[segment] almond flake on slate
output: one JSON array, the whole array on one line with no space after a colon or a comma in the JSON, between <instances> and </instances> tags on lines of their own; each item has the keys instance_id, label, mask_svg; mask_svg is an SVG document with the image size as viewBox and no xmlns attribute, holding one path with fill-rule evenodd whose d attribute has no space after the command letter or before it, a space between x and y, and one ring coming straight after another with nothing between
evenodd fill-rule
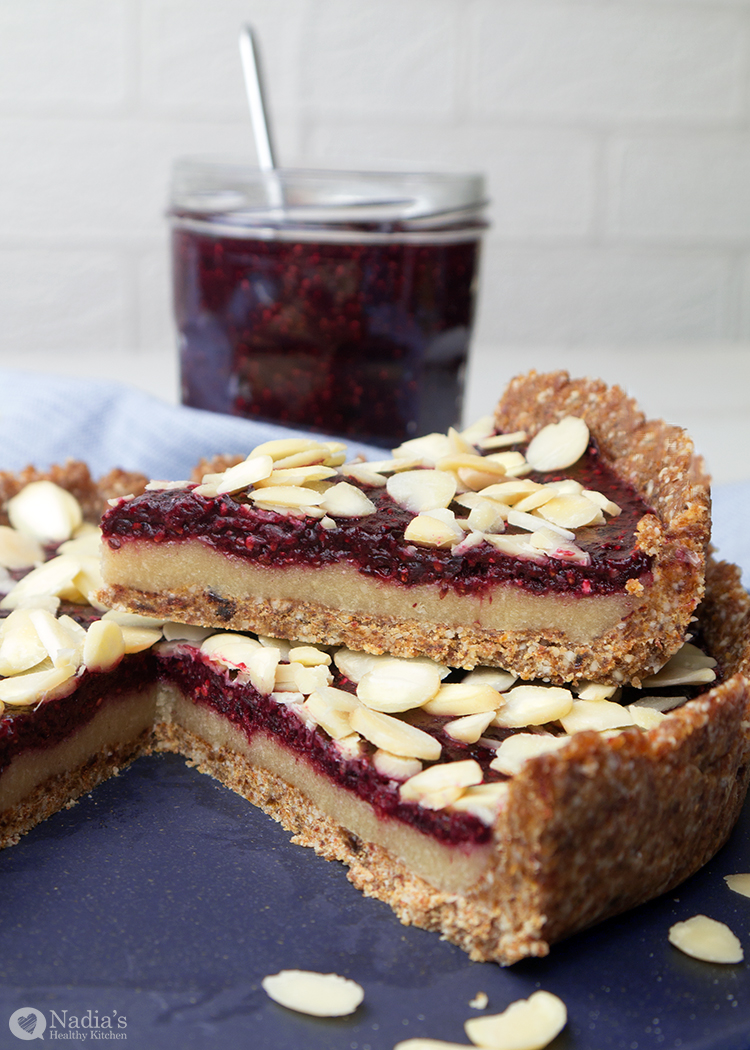
<instances>
[{"instance_id":1,"label":"almond flake on slate","mask_svg":"<svg viewBox=\"0 0 750 1050\"><path fill-rule=\"evenodd\" d=\"M526 761L539 755L555 751L569 742L569 738L565 736L555 736L548 734L517 733L505 739L497 749L496 756L490 763L490 768L509 776L513 776L520 772Z\"/></svg>"},{"instance_id":2,"label":"almond flake on slate","mask_svg":"<svg viewBox=\"0 0 750 1050\"><path fill-rule=\"evenodd\" d=\"M107 671L118 665L125 654L125 643L122 629L116 622L99 620L92 622L86 632L83 648L83 662L87 670L101 672Z\"/></svg>"},{"instance_id":3,"label":"almond flake on slate","mask_svg":"<svg viewBox=\"0 0 750 1050\"><path fill-rule=\"evenodd\" d=\"M571 466L578 461L587 449L589 441L589 429L584 420L578 417L566 416L560 422L546 426L539 431L526 448L526 459L534 470L544 472L563 469Z\"/></svg>"},{"instance_id":4,"label":"almond flake on slate","mask_svg":"<svg viewBox=\"0 0 750 1050\"><path fill-rule=\"evenodd\" d=\"M490 711L463 716L448 722L443 726L444 732L453 739L465 743L476 743L481 737L494 718L494 712Z\"/></svg>"},{"instance_id":5,"label":"almond flake on slate","mask_svg":"<svg viewBox=\"0 0 750 1050\"><path fill-rule=\"evenodd\" d=\"M362 987L355 982L335 974L322 974L314 972L297 970L286 970L264 978L261 983L264 990L271 999L288 1009L314 1016L325 1017L345 1016L353 1013L362 1002L364 995Z\"/></svg>"},{"instance_id":6,"label":"almond flake on slate","mask_svg":"<svg viewBox=\"0 0 750 1050\"><path fill-rule=\"evenodd\" d=\"M459 1044L442 1040L425 1037L416 1037L398 1042L392 1050L467 1050L466 1044Z\"/></svg>"},{"instance_id":7,"label":"almond flake on slate","mask_svg":"<svg viewBox=\"0 0 750 1050\"><path fill-rule=\"evenodd\" d=\"M468 1036L476 1046L490 1050L543 1050L565 1027L567 1020L567 1011L565 1005L557 996L545 991L537 991L526 1000L517 1000L499 1015L472 1018L465 1022L465 1029Z\"/></svg>"},{"instance_id":8,"label":"almond flake on slate","mask_svg":"<svg viewBox=\"0 0 750 1050\"><path fill-rule=\"evenodd\" d=\"M357 684L357 697L370 709L387 713L399 713L422 706L435 696L440 688L440 674L436 665L424 662L414 662L397 658L387 658L372 666L371 670L365 672Z\"/></svg>"},{"instance_id":9,"label":"almond flake on slate","mask_svg":"<svg viewBox=\"0 0 750 1050\"><path fill-rule=\"evenodd\" d=\"M44 559L44 552L39 541L32 536L5 525L0 525L0 566L15 570L29 568Z\"/></svg>"},{"instance_id":10,"label":"almond flake on slate","mask_svg":"<svg viewBox=\"0 0 750 1050\"><path fill-rule=\"evenodd\" d=\"M750 897L750 874L744 873L725 876L724 878L727 885L731 890L745 896Z\"/></svg>"},{"instance_id":11,"label":"almond flake on slate","mask_svg":"<svg viewBox=\"0 0 750 1050\"><path fill-rule=\"evenodd\" d=\"M505 703L499 710L493 723L499 727L515 728L545 724L565 717L573 707L573 697L569 690L561 687L549 686L520 685L513 688L504 694Z\"/></svg>"},{"instance_id":12,"label":"almond flake on slate","mask_svg":"<svg viewBox=\"0 0 750 1050\"><path fill-rule=\"evenodd\" d=\"M487 1007L489 1000L487 994L481 991L467 1004L472 1008L482 1010Z\"/></svg>"},{"instance_id":13,"label":"almond flake on slate","mask_svg":"<svg viewBox=\"0 0 750 1050\"><path fill-rule=\"evenodd\" d=\"M585 730L601 731L622 728L635 724L633 716L628 709L619 704L604 700L587 701L578 699L573 704L568 713L558 716L566 732L571 734Z\"/></svg>"},{"instance_id":14,"label":"almond flake on slate","mask_svg":"<svg viewBox=\"0 0 750 1050\"><path fill-rule=\"evenodd\" d=\"M401 756L417 758L427 761L436 761L440 756L441 744L429 734L391 715L371 710L364 705L352 712L350 720L353 730L359 733L377 747Z\"/></svg>"},{"instance_id":15,"label":"almond flake on slate","mask_svg":"<svg viewBox=\"0 0 750 1050\"><path fill-rule=\"evenodd\" d=\"M451 473L443 471L424 469L425 470L406 471L392 475L388 480L386 488L388 493L395 502L406 509L416 514L441 507L448 507L456 492L457 484L455 476Z\"/></svg>"},{"instance_id":16,"label":"almond flake on slate","mask_svg":"<svg viewBox=\"0 0 750 1050\"><path fill-rule=\"evenodd\" d=\"M482 783L483 775L481 767L474 759L468 759L435 765L423 770L400 785L399 793L402 800L416 802L428 809L442 809L454 802L463 792L464 788Z\"/></svg>"},{"instance_id":17,"label":"almond flake on slate","mask_svg":"<svg viewBox=\"0 0 750 1050\"><path fill-rule=\"evenodd\" d=\"M48 480L40 480L26 485L19 493L8 501L7 512L10 524L19 531L30 535L42 543L60 542L70 539L76 529L82 524L83 518L81 507L77 499L66 490Z\"/></svg>"},{"instance_id":18,"label":"almond flake on slate","mask_svg":"<svg viewBox=\"0 0 750 1050\"><path fill-rule=\"evenodd\" d=\"M743 961L744 955L740 941L727 925L704 915L697 915L685 921L674 924L669 930L668 938L671 944L686 954L702 961L726 964L735 964Z\"/></svg>"},{"instance_id":19,"label":"almond flake on slate","mask_svg":"<svg viewBox=\"0 0 750 1050\"><path fill-rule=\"evenodd\" d=\"M458 717L497 711L503 702L500 692L488 682L463 680L462 682L442 684L436 694L423 705L423 710L432 715Z\"/></svg>"}]
</instances>

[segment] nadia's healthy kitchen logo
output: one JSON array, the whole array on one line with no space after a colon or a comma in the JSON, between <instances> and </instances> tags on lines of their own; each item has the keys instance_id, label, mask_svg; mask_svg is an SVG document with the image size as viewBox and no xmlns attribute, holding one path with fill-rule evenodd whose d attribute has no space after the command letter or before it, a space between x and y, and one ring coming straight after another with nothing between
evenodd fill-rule
<instances>
[{"instance_id":1,"label":"nadia's healthy kitchen logo","mask_svg":"<svg viewBox=\"0 0 750 1050\"><path fill-rule=\"evenodd\" d=\"M44 1039L46 1030L47 1039L84 1040L127 1040L127 1018L116 1011L102 1015L90 1009L81 1015L71 1013L66 1010L49 1010L49 1018L37 1008L26 1007L15 1011L9 1018L9 1029L16 1038L23 1040Z\"/></svg>"}]
</instances>

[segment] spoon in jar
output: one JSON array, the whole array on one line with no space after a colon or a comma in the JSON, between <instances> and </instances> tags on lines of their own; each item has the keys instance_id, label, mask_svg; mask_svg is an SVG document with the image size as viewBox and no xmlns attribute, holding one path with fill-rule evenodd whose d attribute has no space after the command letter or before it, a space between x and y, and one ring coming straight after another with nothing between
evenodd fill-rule
<instances>
[{"instance_id":1,"label":"spoon in jar","mask_svg":"<svg viewBox=\"0 0 750 1050\"><path fill-rule=\"evenodd\" d=\"M242 27L239 37L239 46L245 86L259 168L267 175L266 184L271 206L283 208L284 203L282 186L278 175L262 76L259 50L255 33L250 25L246 24Z\"/></svg>"}]
</instances>

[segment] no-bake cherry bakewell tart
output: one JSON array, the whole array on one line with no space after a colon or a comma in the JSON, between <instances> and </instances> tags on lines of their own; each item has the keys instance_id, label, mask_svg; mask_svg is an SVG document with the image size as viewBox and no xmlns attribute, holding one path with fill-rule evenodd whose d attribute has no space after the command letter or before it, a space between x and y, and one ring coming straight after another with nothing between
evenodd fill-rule
<instances>
[{"instance_id":1,"label":"no-bake cherry bakewell tart","mask_svg":"<svg viewBox=\"0 0 750 1050\"><path fill-rule=\"evenodd\" d=\"M9 615L0 630L0 699L5 698L0 773L0 835L4 844L139 754L173 750L271 814L302 843L349 866L349 877L364 893L390 903L402 921L437 931L477 958L507 964L529 955L544 955L555 940L670 889L707 861L728 837L747 791L749 742L747 734L750 603L733 566L708 564L706 593L690 629L692 638L657 674L641 677L634 687L580 679L563 686L495 666L456 671L430 658L378 656L343 646L305 644L104 609L91 557L92 534L77 535L46 548L47 562L11 587L1 606ZM501 532L467 483L478 464L463 460L462 507L476 513L468 530L444 514L418 513L415 542L433 550L444 526L456 533L522 537L512 541L531 563L550 540L543 529ZM585 540L577 530L572 541L559 534L557 554L585 561ZM79 487L83 468L76 464L54 474L57 485ZM358 505L345 488L345 499L328 504L332 514ZM528 494L545 504L550 472ZM139 482L120 477L115 492L134 491ZM608 518L618 518L608 496L601 507ZM21 519L39 518L39 506L33 502ZM51 674L53 685L39 689L37 675ZM565 440L581 440L577 423ZM22 487L6 478L8 496Z\"/></svg>"},{"instance_id":2,"label":"no-bake cherry bakewell tart","mask_svg":"<svg viewBox=\"0 0 750 1050\"><path fill-rule=\"evenodd\" d=\"M403 444L391 460L370 464L342 464L344 447L292 441L282 449L260 447L226 474L215 465L199 485L151 492L113 508L104 518L103 599L109 605L192 623L220 626L403 656L427 655L452 666L498 665L525 677L565 682L583 679L634 681L657 670L679 646L703 591L710 518L709 482L684 430L646 419L621 390L588 380L571 381L566 373L532 374L515 379L499 404L494 422L464 434L436 435Z\"/></svg>"}]
</instances>

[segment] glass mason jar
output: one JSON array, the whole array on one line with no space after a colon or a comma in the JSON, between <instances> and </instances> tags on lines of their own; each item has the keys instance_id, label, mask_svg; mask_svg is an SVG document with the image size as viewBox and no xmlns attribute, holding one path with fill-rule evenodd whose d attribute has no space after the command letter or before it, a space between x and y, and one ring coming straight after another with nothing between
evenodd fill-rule
<instances>
[{"instance_id":1,"label":"glass mason jar","mask_svg":"<svg viewBox=\"0 0 750 1050\"><path fill-rule=\"evenodd\" d=\"M179 342L182 402L192 406L365 441L386 447L422 433L444 430L460 422L463 383L474 310L481 237L485 224L484 180L478 175L371 173L279 170L268 174L244 165L185 159L174 165L170 207L175 311Z\"/></svg>"}]
</instances>

